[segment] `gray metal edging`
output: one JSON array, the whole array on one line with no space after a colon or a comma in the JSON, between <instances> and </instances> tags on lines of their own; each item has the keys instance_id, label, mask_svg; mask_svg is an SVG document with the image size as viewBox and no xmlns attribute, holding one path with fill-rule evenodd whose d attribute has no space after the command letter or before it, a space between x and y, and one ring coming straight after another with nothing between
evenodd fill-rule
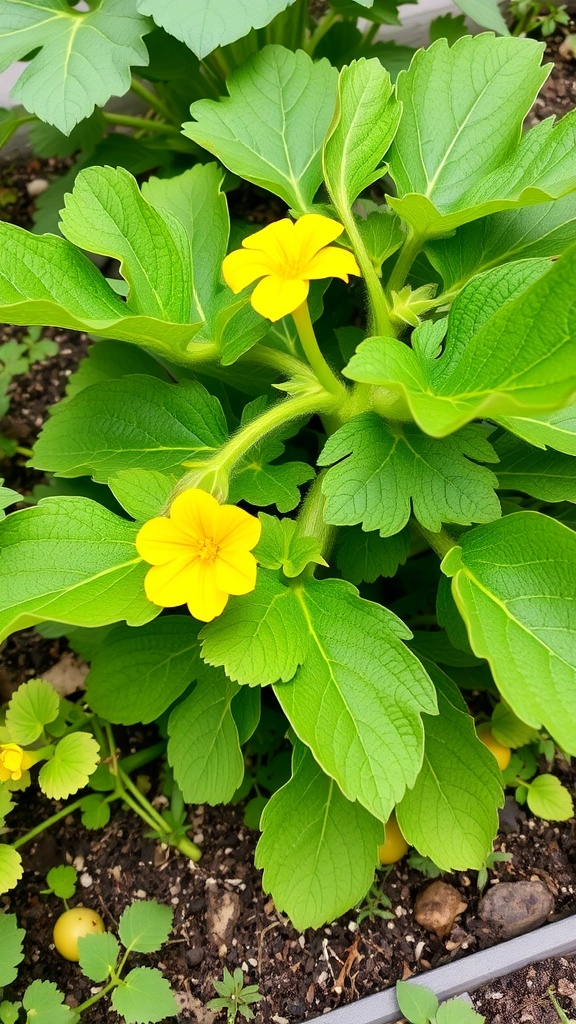
<instances>
[{"instance_id":1,"label":"gray metal edging","mask_svg":"<svg viewBox=\"0 0 576 1024\"><path fill-rule=\"evenodd\" d=\"M576 952L576 914L568 918L552 923L537 930L439 967L410 980L410 983L429 987L442 1000L476 989L490 981L512 973L537 961ZM327 1013L316 1019L329 1024L393 1024L402 1018L393 988Z\"/></svg>"}]
</instances>

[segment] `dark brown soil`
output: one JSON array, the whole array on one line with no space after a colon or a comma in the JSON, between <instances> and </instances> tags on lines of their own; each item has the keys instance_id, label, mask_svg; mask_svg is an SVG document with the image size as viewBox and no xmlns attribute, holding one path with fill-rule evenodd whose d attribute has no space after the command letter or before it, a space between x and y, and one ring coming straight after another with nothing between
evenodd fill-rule
<instances>
[{"instance_id":1,"label":"dark brown soil","mask_svg":"<svg viewBox=\"0 0 576 1024\"><path fill-rule=\"evenodd\" d=\"M40 896L46 872L53 865L74 861L80 873L79 901L98 909L111 929L132 899L152 898L173 905L175 916L173 937L165 950L144 962L161 966L179 997L182 1022L208 1023L214 1018L203 1006L214 994L212 980L222 975L223 967L242 967L250 983L257 983L265 999L255 1008L258 1024L299 1024L329 1009L392 985L395 981L493 944L495 938L477 917L478 894L474 872L444 877L459 889L468 908L444 940L424 931L413 919L414 898L426 880L404 864L378 876L379 885L390 903L391 919L365 918L358 927L355 911L326 928L297 933L262 891L260 876L252 864L257 835L244 826L241 807L192 808L190 833L203 848L203 860L196 866L145 838L141 820L117 807L107 828L97 833L85 831L74 818L47 832L25 852L25 879L3 903L27 930L25 967L10 994L17 997L34 978L56 980L73 1006L94 992L75 965L62 962L51 946L51 930L61 907L56 898ZM512 861L496 865L489 882L542 879L555 897L555 916L576 912L576 836L573 822L554 825L530 817L508 802L495 849L512 853ZM490 1024L557 1024L557 1017L545 995L552 984L563 1008L576 1018L576 962L563 959L535 966L479 991L473 1000ZM11 385L12 407L0 429L29 449L50 406L62 396L68 377L87 348L86 336L57 330L46 332L61 346L58 356L37 365ZM40 674L62 655L63 642L42 639L30 629L11 639L2 652L3 670L12 682ZM549 50L557 65L535 108L535 119L568 111L576 102L576 63L558 56L556 39ZM2 208L1 216L27 225L32 205L24 184L53 169L36 160L25 165L4 169L0 185L17 192L16 200ZM54 812L54 805L30 792L22 797L13 825L17 830ZM0 464L7 483L27 495L42 476L27 469L23 456ZM240 191L235 198L235 212L262 224L284 212L261 201L250 206L250 197ZM216 934L212 913L225 904L232 912L232 925L225 937ZM85 1015L86 1024L119 1021L103 1000ZM574 791L576 772L559 763L557 772ZM18 335L19 329L0 328L0 343Z\"/></svg>"}]
</instances>

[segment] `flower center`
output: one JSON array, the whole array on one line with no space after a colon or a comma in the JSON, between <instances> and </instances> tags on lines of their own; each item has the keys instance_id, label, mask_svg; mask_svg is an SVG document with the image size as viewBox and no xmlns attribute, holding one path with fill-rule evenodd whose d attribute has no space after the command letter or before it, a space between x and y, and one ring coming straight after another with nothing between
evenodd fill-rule
<instances>
[{"instance_id":1,"label":"flower center","mask_svg":"<svg viewBox=\"0 0 576 1024\"><path fill-rule=\"evenodd\" d=\"M197 554L201 561L212 563L216 560L219 552L219 547L211 538L205 538L203 542L199 545Z\"/></svg>"},{"instance_id":2,"label":"flower center","mask_svg":"<svg viewBox=\"0 0 576 1024\"><path fill-rule=\"evenodd\" d=\"M3 752L2 757L2 761L6 769L11 772L20 770L22 759L22 755L20 751L14 751L8 750Z\"/></svg>"}]
</instances>

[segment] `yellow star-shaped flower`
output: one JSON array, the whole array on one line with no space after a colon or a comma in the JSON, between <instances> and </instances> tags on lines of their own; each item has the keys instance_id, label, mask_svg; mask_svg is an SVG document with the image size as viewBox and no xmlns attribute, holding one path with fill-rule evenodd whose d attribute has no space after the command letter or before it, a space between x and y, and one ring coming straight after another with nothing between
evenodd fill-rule
<instances>
[{"instance_id":1,"label":"yellow star-shaped flower","mask_svg":"<svg viewBox=\"0 0 576 1024\"><path fill-rule=\"evenodd\" d=\"M262 278L252 293L251 302L255 310L273 322L297 309L307 299L310 280L332 277L339 277L347 283L350 274L360 275L360 271L352 252L329 244L342 234L344 227L338 222L317 214L306 214L295 223L288 219L275 222L243 240L241 249L230 253L223 261L224 279L233 292L238 293L258 279Z\"/></svg>"},{"instance_id":2,"label":"yellow star-shaped flower","mask_svg":"<svg viewBox=\"0 0 576 1024\"><path fill-rule=\"evenodd\" d=\"M0 781L3 782L20 780L24 771L31 767L34 762L34 757L17 744L13 743L0 744Z\"/></svg>"},{"instance_id":3,"label":"yellow star-shaped flower","mask_svg":"<svg viewBox=\"0 0 576 1024\"><path fill-rule=\"evenodd\" d=\"M171 504L169 517L153 518L143 525L136 538L136 547L142 558L153 566L145 576L145 593L150 601L163 607L176 607L185 603L195 618L207 623L222 613L230 595L244 595L255 589L257 562L251 551L260 540L261 526L259 519L233 505L220 505L214 497L201 489L191 488L181 493Z\"/></svg>"}]
</instances>

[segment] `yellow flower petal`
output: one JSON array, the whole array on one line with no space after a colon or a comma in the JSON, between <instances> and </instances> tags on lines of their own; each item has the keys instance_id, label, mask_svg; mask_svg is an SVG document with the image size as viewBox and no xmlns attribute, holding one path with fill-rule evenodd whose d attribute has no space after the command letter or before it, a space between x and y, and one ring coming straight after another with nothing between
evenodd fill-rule
<instances>
[{"instance_id":1,"label":"yellow flower petal","mask_svg":"<svg viewBox=\"0 0 576 1024\"><path fill-rule=\"evenodd\" d=\"M236 295L259 278L270 273L275 269L271 262L267 262L265 256L260 252L254 253L245 249L234 251L225 257L222 266L222 270L225 282Z\"/></svg>"},{"instance_id":2,"label":"yellow flower petal","mask_svg":"<svg viewBox=\"0 0 576 1024\"><path fill-rule=\"evenodd\" d=\"M216 585L222 590L232 595L244 595L254 590L256 583L257 565L256 560L252 554L243 550L227 548L221 551L214 565Z\"/></svg>"},{"instance_id":3,"label":"yellow flower petal","mask_svg":"<svg viewBox=\"0 0 576 1024\"><path fill-rule=\"evenodd\" d=\"M148 572L145 578L144 584L146 596L151 602L162 607L176 607L186 603L189 599L194 586L194 578L192 572L193 562L190 551L186 556L175 558L164 564L153 566Z\"/></svg>"},{"instance_id":4,"label":"yellow flower petal","mask_svg":"<svg viewBox=\"0 0 576 1024\"><path fill-rule=\"evenodd\" d=\"M214 540L221 548L241 548L248 551L255 547L261 537L261 523L259 519L234 505L220 505Z\"/></svg>"},{"instance_id":5,"label":"yellow flower petal","mask_svg":"<svg viewBox=\"0 0 576 1024\"><path fill-rule=\"evenodd\" d=\"M228 601L228 593L218 587L214 565L198 562L193 565L190 576L193 581L193 588L188 599L188 607L192 616L204 622L211 621L222 613Z\"/></svg>"},{"instance_id":6,"label":"yellow flower petal","mask_svg":"<svg viewBox=\"0 0 576 1024\"><path fill-rule=\"evenodd\" d=\"M277 276L268 276L259 282L253 292L251 298L251 304L258 313L274 322L295 310L307 297L309 289L308 282L300 279L287 280Z\"/></svg>"},{"instance_id":7,"label":"yellow flower petal","mask_svg":"<svg viewBox=\"0 0 576 1024\"><path fill-rule=\"evenodd\" d=\"M333 246L329 246L316 254L308 263L303 273L303 277L310 280L331 277L338 277L347 282L350 274L360 276L360 270L352 253L344 249Z\"/></svg>"},{"instance_id":8,"label":"yellow flower petal","mask_svg":"<svg viewBox=\"0 0 576 1024\"><path fill-rule=\"evenodd\" d=\"M170 521L185 534L196 543L201 544L207 538L214 538L215 527L220 511L220 505L213 495L199 488L189 488L175 498L170 508Z\"/></svg>"},{"instance_id":9,"label":"yellow flower petal","mask_svg":"<svg viewBox=\"0 0 576 1024\"><path fill-rule=\"evenodd\" d=\"M157 517L150 520L143 525L137 535L135 543L138 552L143 559L153 565L162 565L175 558L182 557L190 553L190 536L178 527L169 519L165 517Z\"/></svg>"},{"instance_id":10,"label":"yellow flower petal","mask_svg":"<svg viewBox=\"0 0 576 1024\"><path fill-rule=\"evenodd\" d=\"M242 245L245 249L256 250L258 256L270 264L269 274L272 269L274 273L283 274L287 266L293 266L295 257L294 226L292 221L286 218L271 224L244 239Z\"/></svg>"},{"instance_id":11,"label":"yellow flower petal","mask_svg":"<svg viewBox=\"0 0 576 1024\"><path fill-rule=\"evenodd\" d=\"M344 231L343 225L332 219L316 214L308 214L301 217L294 225L293 237L293 245L298 251L298 261L304 271L305 266L319 251L339 237Z\"/></svg>"},{"instance_id":12,"label":"yellow flower petal","mask_svg":"<svg viewBox=\"0 0 576 1024\"><path fill-rule=\"evenodd\" d=\"M0 782L6 782L10 780L12 776L10 772L5 769L0 762Z\"/></svg>"}]
</instances>

